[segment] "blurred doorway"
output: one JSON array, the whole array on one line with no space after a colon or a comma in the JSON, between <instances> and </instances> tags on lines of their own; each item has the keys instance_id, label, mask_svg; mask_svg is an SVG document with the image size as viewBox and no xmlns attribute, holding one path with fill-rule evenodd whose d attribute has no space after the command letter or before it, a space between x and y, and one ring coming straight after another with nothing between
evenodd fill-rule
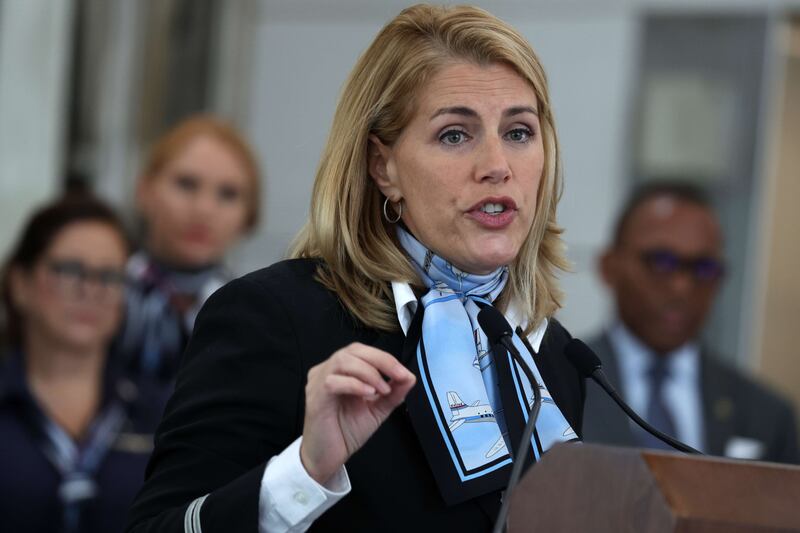
<instances>
[{"instance_id":1,"label":"blurred doorway","mask_svg":"<svg viewBox=\"0 0 800 533\"><path fill-rule=\"evenodd\" d=\"M756 288L758 319L753 345L759 356L756 366L760 374L777 386L800 407L800 308L800 239L797 232L800 227L800 210L796 207L800 196L800 100L800 16L781 25L778 42L779 50L777 54L781 75L775 91L774 126L770 131L767 184L767 192L762 203L764 235L758 254L764 259L764 268Z\"/></svg>"},{"instance_id":2,"label":"blurred doorway","mask_svg":"<svg viewBox=\"0 0 800 533\"><path fill-rule=\"evenodd\" d=\"M221 4L219 0L144 0L132 2L125 0L75 0L75 9L72 72L66 153L66 173L73 187L95 188L118 203L132 191L131 176L135 175L140 153L157 135L175 121L208 107L213 65L211 60L216 43L216 23Z\"/></svg>"},{"instance_id":3,"label":"blurred doorway","mask_svg":"<svg viewBox=\"0 0 800 533\"><path fill-rule=\"evenodd\" d=\"M695 183L707 189L722 221L728 267L725 282L705 331L709 344L733 362L744 364L750 359L749 336L754 315L747 301L754 271L751 259L754 253L753 231L760 188L760 149L764 94L765 60L768 52L769 18L765 15L712 14L693 14L654 14L646 16L642 28L642 49L632 128L633 136L629 157L632 182L662 179L676 179Z\"/></svg>"}]
</instances>

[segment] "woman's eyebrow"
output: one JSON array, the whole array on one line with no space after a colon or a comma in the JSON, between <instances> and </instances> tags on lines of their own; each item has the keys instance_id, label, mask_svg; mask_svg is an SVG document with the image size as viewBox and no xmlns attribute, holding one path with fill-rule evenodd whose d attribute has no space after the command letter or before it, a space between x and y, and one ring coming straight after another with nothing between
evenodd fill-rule
<instances>
[{"instance_id":1,"label":"woman's eyebrow","mask_svg":"<svg viewBox=\"0 0 800 533\"><path fill-rule=\"evenodd\" d=\"M530 106L514 106L504 111L503 116L508 117L514 116L519 114L530 113L538 117L538 111L534 108Z\"/></svg>"},{"instance_id":2,"label":"woman's eyebrow","mask_svg":"<svg viewBox=\"0 0 800 533\"><path fill-rule=\"evenodd\" d=\"M478 113L474 110L468 107L464 106L456 106L452 107L446 107L438 109L432 116L431 114L430 121L438 116L445 114L454 114L463 116L468 117L477 117Z\"/></svg>"},{"instance_id":3,"label":"woman's eyebrow","mask_svg":"<svg viewBox=\"0 0 800 533\"><path fill-rule=\"evenodd\" d=\"M445 114L454 114L472 118L477 117L478 113L474 110L465 106L455 106L449 107L440 108L431 115L430 120ZM522 105L520 106L514 106L507 109L503 112L503 117L509 117L521 114L530 113L538 117L538 112L534 107Z\"/></svg>"}]
</instances>

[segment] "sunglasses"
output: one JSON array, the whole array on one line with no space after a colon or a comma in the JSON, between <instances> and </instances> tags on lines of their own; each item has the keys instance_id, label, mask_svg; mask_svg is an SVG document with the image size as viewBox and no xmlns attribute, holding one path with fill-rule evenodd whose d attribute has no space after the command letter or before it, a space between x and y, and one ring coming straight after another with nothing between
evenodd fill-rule
<instances>
[{"instance_id":1,"label":"sunglasses","mask_svg":"<svg viewBox=\"0 0 800 533\"><path fill-rule=\"evenodd\" d=\"M656 275L665 277L673 275L680 271L684 271L691 275L694 280L701 283L709 283L719 280L724 274L724 265L722 261L714 257L705 256L695 257L683 257L674 252L664 249L655 249L641 252L640 258L649 271Z\"/></svg>"}]
</instances>

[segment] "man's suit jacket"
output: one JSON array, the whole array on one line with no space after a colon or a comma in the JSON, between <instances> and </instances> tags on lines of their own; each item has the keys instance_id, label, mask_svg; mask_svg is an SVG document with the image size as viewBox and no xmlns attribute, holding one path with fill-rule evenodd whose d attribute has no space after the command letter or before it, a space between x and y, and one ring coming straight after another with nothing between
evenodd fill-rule
<instances>
[{"instance_id":1,"label":"man's suit jacket","mask_svg":"<svg viewBox=\"0 0 800 533\"><path fill-rule=\"evenodd\" d=\"M318 264L310 260L291 260L277 264L234 281L214 294L200 313L178 375L175 393L168 404L156 437L155 449L146 474L146 482L129 514L128 532L182 532L188 503L210 492L201 509L202 532L257 532L259 488L267 460L282 451L303 432L304 390L308 370L342 347L356 341L384 349L400 359L405 338L402 332L386 333L366 328L347 313L336 296L313 279ZM492 493L448 508L443 502L405 408L402 404L346 465L353 491L314 522L311 531L458 531L462 533L489 531L499 508L499 493ZM570 335L553 319L544 339L536 361L553 397L571 426L580 432L585 382L562 355Z\"/></svg>"},{"instance_id":2,"label":"man's suit jacket","mask_svg":"<svg viewBox=\"0 0 800 533\"><path fill-rule=\"evenodd\" d=\"M797 463L799 458L794 413L789 404L761 385L723 364L703 349L700 358L700 374L704 439L707 453L722 456L737 438L741 442L745 439L761 443L762 454L757 459L776 462ZM596 383L590 383L587 388L583 430L585 441L624 446L636 446L630 421ZM618 358L607 335L603 335L589 343L601 359L604 371L612 384L622 395Z\"/></svg>"}]
</instances>

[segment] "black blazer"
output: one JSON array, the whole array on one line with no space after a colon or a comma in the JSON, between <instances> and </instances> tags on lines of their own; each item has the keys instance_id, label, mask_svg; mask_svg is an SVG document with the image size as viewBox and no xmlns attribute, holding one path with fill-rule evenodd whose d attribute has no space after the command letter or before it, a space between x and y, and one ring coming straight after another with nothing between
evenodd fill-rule
<instances>
[{"instance_id":1,"label":"black blazer","mask_svg":"<svg viewBox=\"0 0 800 533\"><path fill-rule=\"evenodd\" d=\"M744 437L763 444L763 452L759 460L797 464L800 459L794 413L790 403L755 381L723 363L706 349L702 349L700 356L700 373L703 425L706 453L721 456L725 454L727 443L737 437ZM617 406L596 384L592 383L588 388L586 406L586 422L583 428L585 441L622 446L638 446L628 419ZM609 381L619 390L621 381L618 357L606 333L589 343L600 358Z\"/></svg>"},{"instance_id":2,"label":"black blazer","mask_svg":"<svg viewBox=\"0 0 800 533\"><path fill-rule=\"evenodd\" d=\"M308 370L342 347L356 341L380 348L401 358L404 334L379 332L355 321L333 294L313 279L318 262L290 259L231 282L212 296L200 313L178 375L175 393L169 402L156 436L155 449L146 473L146 481L129 514L129 533L184 532L184 512L193 500L210 492L201 509L202 532L257 532L259 489L266 462L293 442L302 432L304 413L304 388ZM499 507L499 493L489 494L449 508L444 504L406 411L402 404L346 465L353 490L312 524L311 531L416 531L432 529L464 533L489 531ZM569 334L553 319L538 355L538 367L553 397L571 426L580 434L585 383L562 355Z\"/></svg>"}]
</instances>

